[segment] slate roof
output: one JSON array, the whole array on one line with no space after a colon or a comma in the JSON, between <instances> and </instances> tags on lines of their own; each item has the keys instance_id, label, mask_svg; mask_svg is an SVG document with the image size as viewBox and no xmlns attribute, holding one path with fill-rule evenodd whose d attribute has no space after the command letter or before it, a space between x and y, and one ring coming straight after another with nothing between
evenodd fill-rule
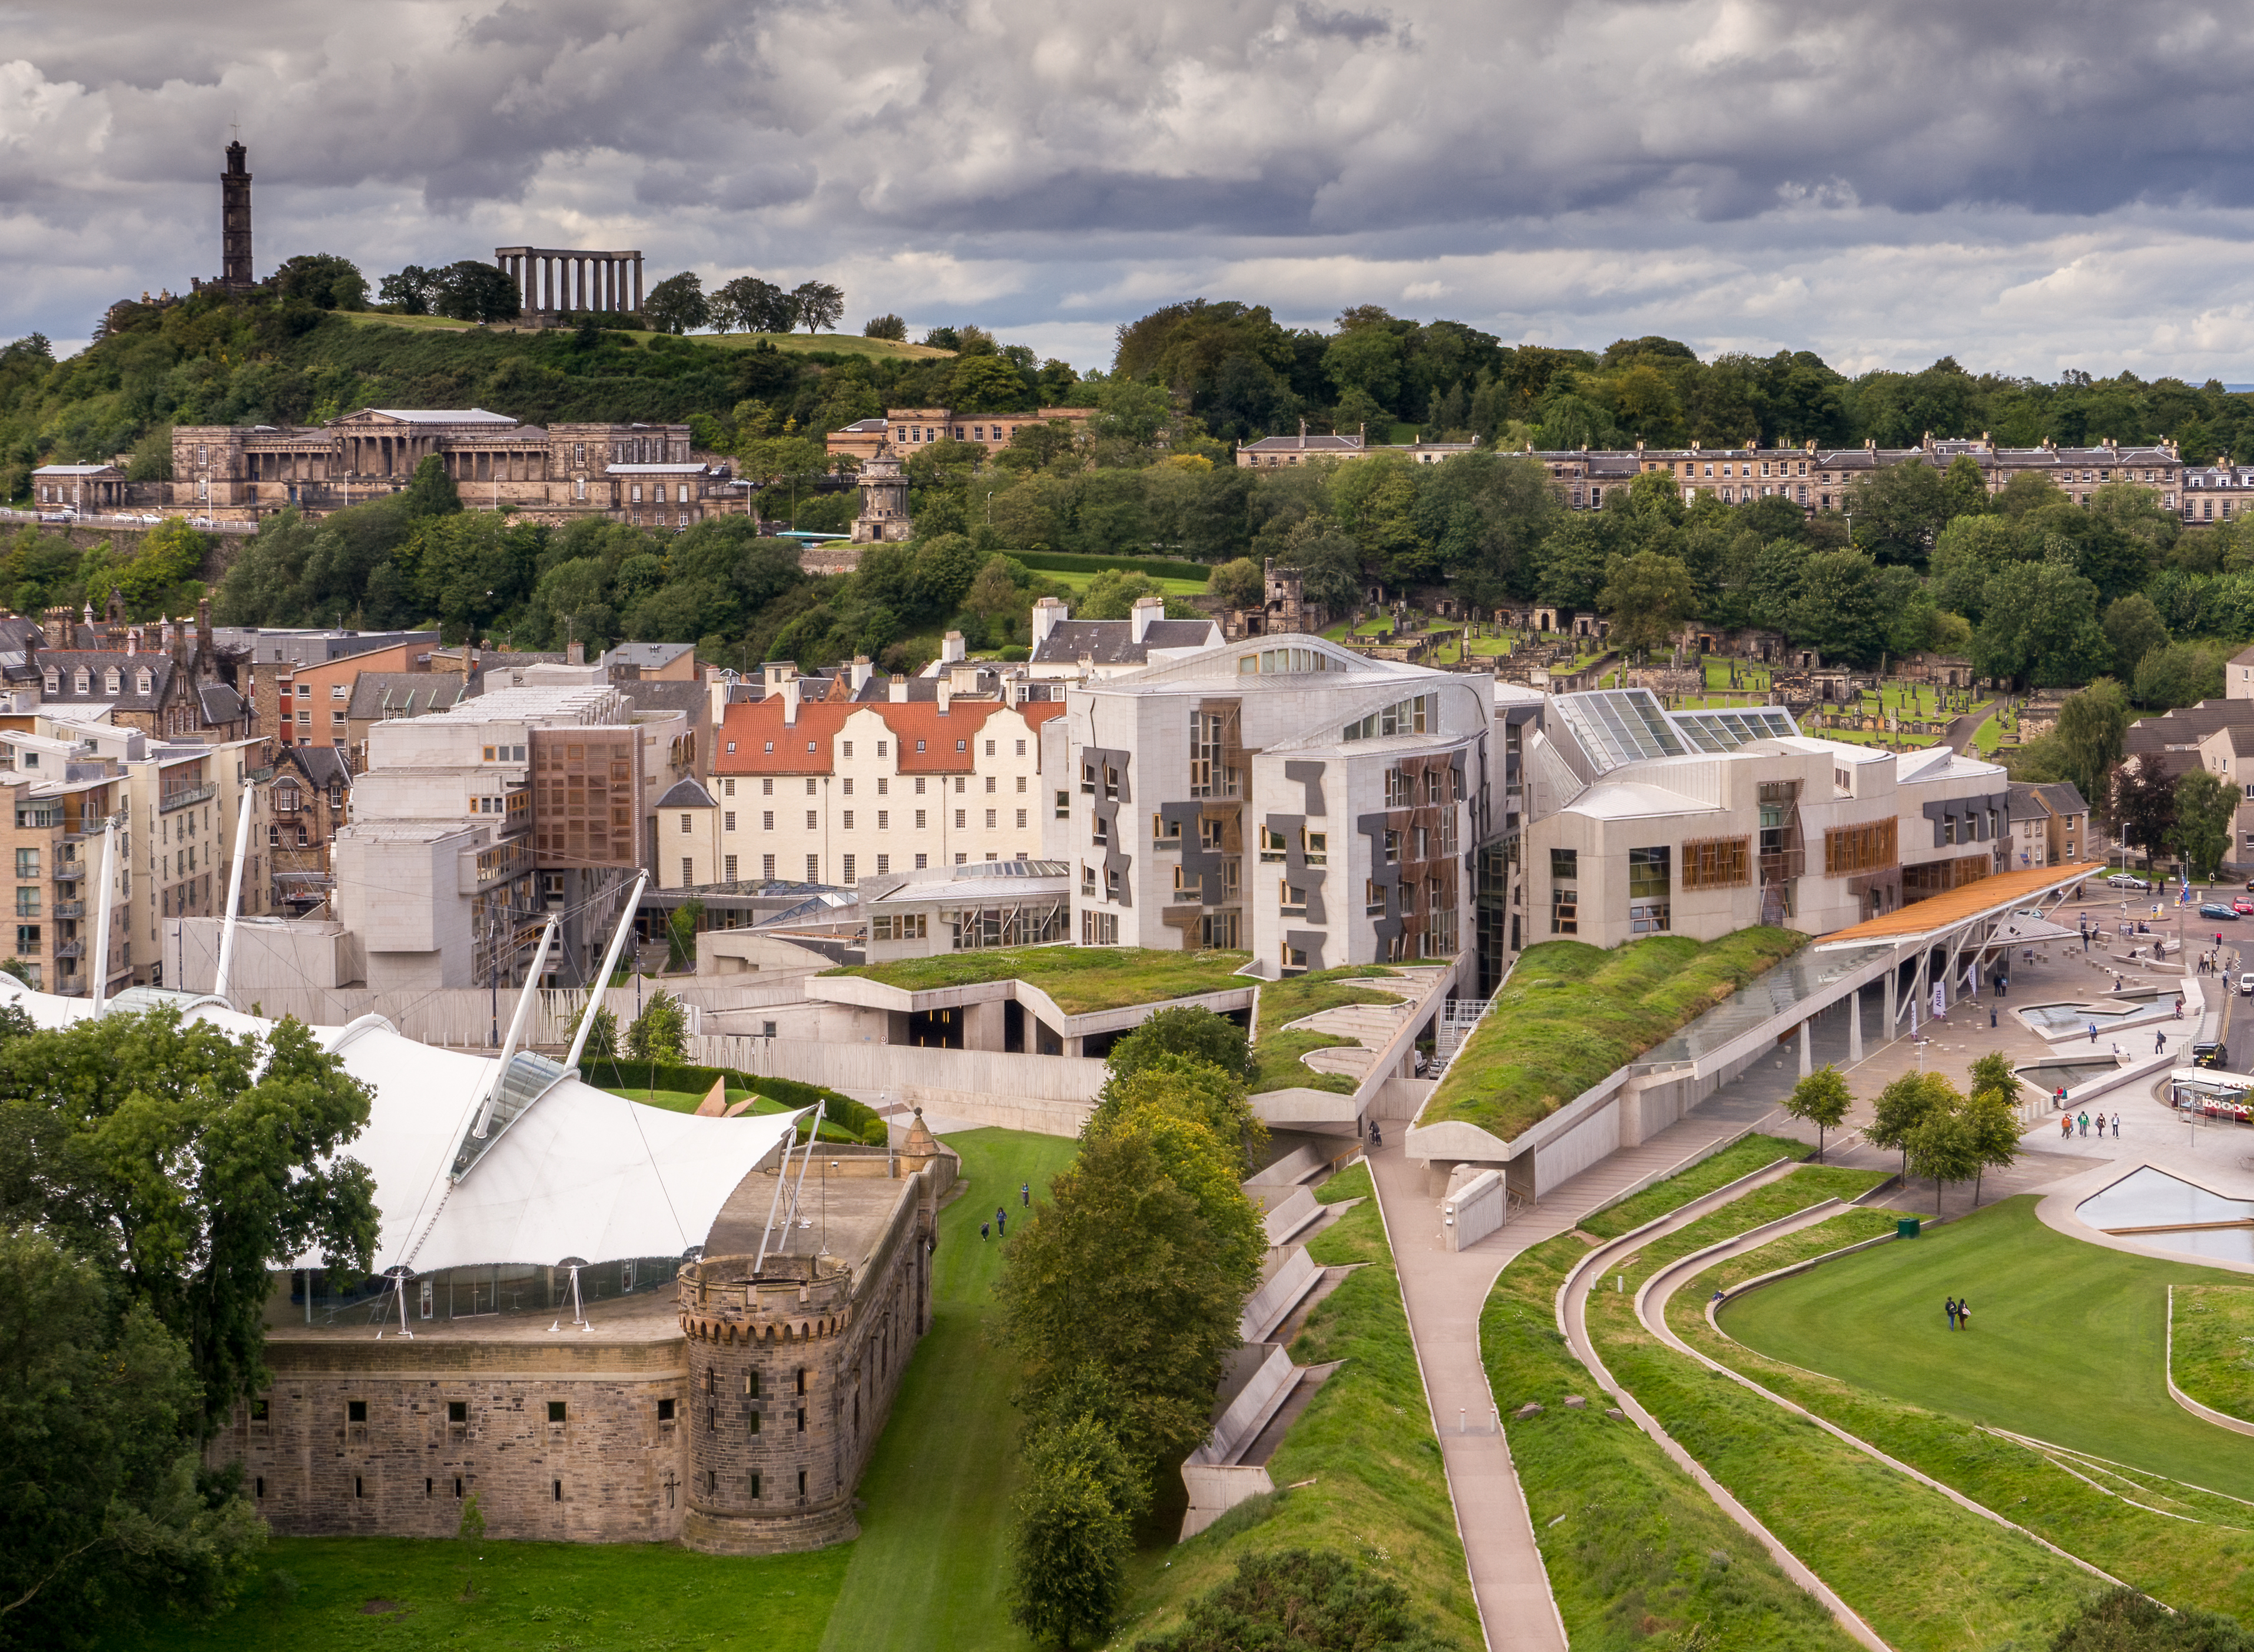
<instances>
[{"instance_id":1,"label":"slate roof","mask_svg":"<svg viewBox=\"0 0 2254 1652\"><path fill-rule=\"evenodd\" d=\"M2010 787L2012 819L2018 820L2040 817L2044 814L2062 817L2088 814L2088 804L2072 781L2038 783L2015 782Z\"/></svg>"},{"instance_id":2,"label":"slate roof","mask_svg":"<svg viewBox=\"0 0 2254 1652\"><path fill-rule=\"evenodd\" d=\"M310 786L318 789L335 785L349 786L352 779L350 768L343 754L328 746L290 746L282 747L276 763L287 763L298 769Z\"/></svg>"},{"instance_id":3,"label":"slate roof","mask_svg":"<svg viewBox=\"0 0 2254 1652\"><path fill-rule=\"evenodd\" d=\"M661 808L710 808L714 806L714 800L707 790L693 777L687 777L678 781L659 798L654 807Z\"/></svg>"},{"instance_id":4,"label":"slate roof","mask_svg":"<svg viewBox=\"0 0 2254 1652\"><path fill-rule=\"evenodd\" d=\"M1143 643L1132 641L1132 620L1066 620L1058 622L1031 656L1034 662L1074 663L1086 656L1098 665L1144 664L1152 649L1185 648L1206 646L1215 637L1215 628L1210 620L1157 620L1150 623Z\"/></svg>"},{"instance_id":5,"label":"slate roof","mask_svg":"<svg viewBox=\"0 0 2254 1652\"><path fill-rule=\"evenodd\" d=\"M129 655L116 650L86 649L41 650L38 659L42 671L53 671L57 683L56 693L42 697L60 704L107 703L122 710L154 712L163 704L176 662L170 655L160 652ZM107 686L107 675L114 668L119 674L119 688L113 692ZM76 688L76 673L83 668L89 676L85 690ZM143 670L149 673L150 685L145 693L138 686Z\"/></svg>"},{"instance_id":6,"label":"slate roof","mask_svg":"<svg viewBox=\"0 0 2254 1652\"><path fill-rule=\"evenodd\" d=\"M244 714L242 698L234 689L223 683L214 682L199 683L196 687L205 723L208 725L218 726L241 720Z\"/></svg>"},{"instance_id":7,"label":"slate roof","mask_svg":"<svg viewBox=\"0 0 2254 1652\"><path fill-rule=\"evenodd\" d=\"M700 720L706 710L707 698L705 685L700 682L668 680L641 679L612 684L640 712L677 711L687 714Z\"/></svg>"},{"instance_id":8,"label":"slate roof","mask_svg":"<svg viewBox=\"0 0 2254 1652\"><path fill-rule=\"evenodd\" d=\"M450 673L362 672L355 679L347 710L347 718L368 720L423 715L452 707L463 696L463 678Z\"/></svg>"},{"instance_id":9,"label":"slate roof","mask_svg":"<svg viewBox=\"0 0 2254 1652\"><path fill-rule=\"evenodd\" d=\"M514 426L521 423L513 416L475 408L465 410L406 410L371 408L366 410L390 418L411 424L486 424Z\"/></svg>"},{"instance_id":10,"label":"slate roof","mask_svg":"<svg viewBox=\"0 0 2254 1652\"><path fill-rule=\"evenodd\" d=\"M601 662L606 665L631 664L646 670L663 668L694 650L694 643L673 642L626 642L617 645L602 656ZM612 468L642 470L700 468L696 467L641 466Z\"/></svg>"}]
</instances>

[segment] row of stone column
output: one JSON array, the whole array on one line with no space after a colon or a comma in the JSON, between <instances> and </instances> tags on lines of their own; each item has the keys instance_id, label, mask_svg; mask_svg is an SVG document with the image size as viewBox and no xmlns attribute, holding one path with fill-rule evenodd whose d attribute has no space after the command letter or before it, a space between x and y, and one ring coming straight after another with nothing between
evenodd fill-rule
<instances>
[{"instance_id":1,"label":"row of stone column","mask_svg":"<svg viewBox=\"0 0 2254 1652\"><path fill-rule=\"evenodd\" d=\"M515 283L522 309L533 312L639 312L643 297L642 255L637 251L624 253L522 250L499 253L498 264Z\"/></svg>"}]
</instances>

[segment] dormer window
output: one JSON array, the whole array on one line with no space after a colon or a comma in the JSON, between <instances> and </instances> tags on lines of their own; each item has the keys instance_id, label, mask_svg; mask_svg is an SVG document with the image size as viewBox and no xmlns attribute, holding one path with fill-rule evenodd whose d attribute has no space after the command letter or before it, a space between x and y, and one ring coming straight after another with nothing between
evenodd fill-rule
<instances>
[{"instance_id":1,"label":"dormer window","mask_svg":"<svg viewBox=\"0 0 2254 1652\"><path fill-rule=\"evenodd\" d=\"M110 668L106 674L106 692L112 696L118 695L122 689L122 674L116 668Z\"/></svg>"},{"instance_id":2,"label":"dormer window","mask_svg":"<svg viewBox=\"0 0 2254 1652\"><path fill-rule=\"evenodd\" d=\"M51 697L60 693L60 679L59 673L51 670L44 674L44 693Z\"/></svg>"},{"instance_id":3,"label":"dormer window","mask_svg":"<svg viewBox=\"0 0 2254 1652\"><path fill-rule=\"evenodd\" d=\"M153 681L152 674L146 668L142 668L137 675L137 692L144 696L152 691Z\"/></svg>"},{"instance_id":4,"label":"dormer window","mask_svg":"<svg viewBox=\"0 0 2254 1652\"><path fill-rule=\"evenodd\" d=\"M80 695L84 695L89 692L91 681L89 672L82 668L75 671L74 677L74 692Z\"/></svg>"}]
</instances>

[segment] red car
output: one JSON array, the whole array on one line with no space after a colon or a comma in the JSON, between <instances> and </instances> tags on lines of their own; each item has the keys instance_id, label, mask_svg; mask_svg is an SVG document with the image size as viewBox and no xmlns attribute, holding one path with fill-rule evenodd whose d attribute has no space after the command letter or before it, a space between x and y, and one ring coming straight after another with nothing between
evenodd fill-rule
<instances>
[{"instance_id":1,"label":"red car","mask_svg":"<svg viewBox=\"0 0 2254 1652\"><path fill-rule=\"evenodd\" d=\"M2254 914L2254 900L2245 895L2241 895L2233 899L2231 905L2233 910L2242 914Z\"/></svg>"}]
</instances>

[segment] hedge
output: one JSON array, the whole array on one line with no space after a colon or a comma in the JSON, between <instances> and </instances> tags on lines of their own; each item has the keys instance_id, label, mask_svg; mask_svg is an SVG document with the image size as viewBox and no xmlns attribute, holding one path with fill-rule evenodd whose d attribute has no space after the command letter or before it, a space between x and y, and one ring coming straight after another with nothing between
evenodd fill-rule
<instances>
[{"instance_id":1,"label":"hedge","mask_svg":"<svg viewBox=\"0 0 2254 1652\"><path fill-rule=\"evenodd\" d=\"M1014 559L1030 570L1038 571L1082 572L1117 570L1140 572L1155 578L1208 580L1213 569L1208 564L1191 561L1152 557L1128 557L1070 553L1004 550L1002 554Z\"/></svg>"},{"instance_id":2,"label":"hedge","mask_svg":"<svg viewBox=\"0 0 2254 1652\"><path fill-rule=\"evenodd\" d=\"M826 1102L825 1124L836 1124L865 1144L884 1145L888 1138L886 1122L872 1110L847 1095L822 1087L781 1078L749 1075L734 1069L589 1055L582 1058L581 1074L587 1082L595 1083L598 1068L622 1087L699 1093L708 1091L717 1080L730 1088L741 1088L792 1108L810 1108Z\"/></svg>"}]
</instances>

